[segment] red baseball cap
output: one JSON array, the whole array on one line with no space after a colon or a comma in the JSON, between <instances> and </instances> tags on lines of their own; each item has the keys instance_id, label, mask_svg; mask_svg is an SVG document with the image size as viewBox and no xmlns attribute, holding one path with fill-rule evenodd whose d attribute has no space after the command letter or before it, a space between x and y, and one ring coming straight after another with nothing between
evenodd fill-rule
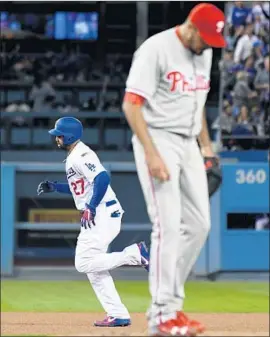
<instances>
[{"instance_id":1,"label":"red baseball cap","mask_svg":"<svg viewBox=\"0 0 270 337\"><path fill-rule=\"evenodd\" d=\"M223 12L213 4L206 3L202 3L195 6L191 11L188 18L194 25L198 30L201 37L206 44L212 47L219 48L224 48L227 44L223 35L223 31L225 24L225 16Z\"/></svg>"}]
</instances>

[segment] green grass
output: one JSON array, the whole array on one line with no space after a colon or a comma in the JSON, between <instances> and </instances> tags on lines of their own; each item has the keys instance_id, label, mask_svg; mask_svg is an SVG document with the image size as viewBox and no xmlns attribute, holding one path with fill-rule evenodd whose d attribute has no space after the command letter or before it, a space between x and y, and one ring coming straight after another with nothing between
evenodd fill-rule
<instances>
[{"instance_id":1,"label":"green grass","mask_svg":"<svg viewBox=\"0 0 270 337\"><path fill-rule=\"evenodd\" d=\"M2 280L1 285L1 312L8 312L96 312L103 311L93 292L91 287L87 281L48 281L44 282L38 281L16 281ZM256 283L248 282L189 282L186 287L186 292L185 311L191 312L269 312L269 284L261 282ZM118 281L116 285L123 301L127 306L131 312L145 312L149 303L150 299L147 282L130 281L126 282L122 281Z\"/></svg>"}]
</instances>

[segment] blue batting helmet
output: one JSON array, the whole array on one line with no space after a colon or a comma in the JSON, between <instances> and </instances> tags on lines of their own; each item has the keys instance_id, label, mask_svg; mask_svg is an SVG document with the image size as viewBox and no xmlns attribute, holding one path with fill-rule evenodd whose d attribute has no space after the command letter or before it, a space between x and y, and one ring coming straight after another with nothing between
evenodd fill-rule
<instances>
[{"instance_id":1,"label":"blue batting helmet","mask_svg":"<svg viewBox=\"0 0 270 337\"><path fill-rule=\"evenodd\" d=\"M49 130L48 133L54 136L63 136L63 141L64 145L69 145L80 139L81 139L83 132L83 127L81 122L77 119L73 117L62 117L56 121L54 129Z\"/></svg>"}]
</instances>

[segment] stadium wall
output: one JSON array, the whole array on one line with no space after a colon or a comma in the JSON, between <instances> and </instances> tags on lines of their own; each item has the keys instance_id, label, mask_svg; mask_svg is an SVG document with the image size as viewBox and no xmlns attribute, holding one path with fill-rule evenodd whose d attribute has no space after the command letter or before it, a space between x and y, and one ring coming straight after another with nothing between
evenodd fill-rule
<instances>
[{"instance_id":1,"label":"stadium wall","mask_svg":"<svg viewBox=\"0 0 270 337\"><path fill-rule=\"evenodd\" d=\"M225 271L267 271L269 267L269 223L264 229L257 226L259 220L269 213L269 165L264 162L245 163L241 162L236 164L222 163L224 181L221 189L211 198L211 209L212 229L207 243L193 271L195 275L205 275ZM61 256L72 257L74 253L74 248L49 247L40 249L28 247L19 250L17 239L19 230L51 231L53 229L64 232L78 229L78 223L59 222L55 223L41 221L32 222L27 219L20 219L20 210L26 206L20 205L20 198L27 198L34 203L34 209L42 208L42 198L51 198L51 205L67 205L69 209L73 209L72 202L59 194L46 196L39 199L36 195L36 187L38 182L43 179L64 179L64 164L12 163L3 163L1 169L1 275L12 275L14 270L14 263L15 257L25 255L29 258ZM135 240L142 239L150 241L151 226L148 219L141 190L138 182L134 163L117 163L109 162L105 165L112 176L113 186L126 211L122 231L118 239L113 242L111 249L118 250ZM127 198L127 191L129 191L129 198ZM49 209L45 207L45 214Z\"/></svg>"}]
</instances>

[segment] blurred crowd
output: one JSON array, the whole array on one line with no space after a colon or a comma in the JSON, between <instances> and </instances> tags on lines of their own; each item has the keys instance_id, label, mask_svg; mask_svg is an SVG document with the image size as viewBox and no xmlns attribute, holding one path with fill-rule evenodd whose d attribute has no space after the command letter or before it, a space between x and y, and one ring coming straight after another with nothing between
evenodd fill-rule
<instances>
[{"instance_id":1,"label":"blurred crowd","mask_svg":"<svg viewBox=\"0 0 270 337\"><path fill-rule=\"evenodd\" d=\"M8 53L3 52L0 54L2 67L0 75L0 80L5 81L29 84L31 87L28 97L24 100L14 101L1 107L8 112L18 111L27 112L32 110L41 112L43 111L56 110L65 113L73 113L80 110L94 111L98 110L107 111L119 111L121 105L120 100L121 92L116 95L107 95L108 88L106 87L110 84L123 86L126 79L129 67L129 60L122 59L117 55L108 56L103 64L96 62L90 55L79 53L73 50L68 52L56 53L50 51L45 54L30 54L26 55L19 52L19 47ZM86 90L89 83L99 86L100 95L95 95L89 88L89 96L85 95L83 100L79 99L79 90L75 88L74 84L79 85L85 85ZM58 95L57 84L65 84L70 85L70 90L66 90L67 93L63 96Z\"/></svg>"},{"instance_id":2,"label":"blurred crowd","mask_svg":"<svg viewBox=\"0 0 270 337\"><path fill-rule=\"evenodd\" d=\"M228 4L229 8L225 32L227 43L227 47L219 64L223 96L222 112L212 125L212 130L221 130L224 148L231 149L248 149L254 147L269 148L266 137L270 133L269 92L269 38L270 34L269 13L269 2L245 2L237 1ZM121 112L121 103L124 92L124 85L130 66L131 58L124 58L119 55L108 55L105 61L99 62L89 55L74 49L67 50L64 46L61 53L48 52L44 54L27 54L20 53L20 47L18 44L14 49L8 52L2 50L0 54L0 60L2 67L0 74L0 80L28 84L30 89L24 100L12 100L0 108L8 112L47 112L51 110L59 111L66 114L81 111L98 111ZM57 84L69 84L69 90L59 91ZM96 91L86 87L89 83L98 85ZM20 125L25 122L23 118L16 118L15 121ZM112 92L109 85L116 85L117 89ZM83 96L79 85L85 86ZM233 136L242 136L237 139Z\"/></svg>"},{"instance_id":3,"label":"blurred crowd","mask_svg":"<svg viewBox=\"0 0 270 337\"><path fill-rule=\"evenodd\" d=\"M8 80L28 82L32 82L36 76L41 76L50 81L57 82L84 83L103 80L104 76L109 75L110 79L113 83L122 83L128 71L129 63L125 63L118 55L108 56L104 63L105 64L100 64L89 55L78 52L73 49L67 51L65 48L62 53L57 53L50 51L44 54L24 54L19 51L20 48L18 44L14 50L7 52L1 51L0 56L1 64L4 66L0 74L0 80Z\"/></svg>"},{"instance_id":4,"label":"blurred crowd","mask_svg":"<svg viewBox=\"0 0 270 337\"><path fill-rule=\"evenodd\" d=\"M227 44L227 48L222 59L219 64L222 82L223 98L222 114L213 124L214 129L221 129L223 140L223 145L225 148L232 149L268 148L270 143L266 136L270 134L270 125L269 100L270 96L269 85L269 37L270 33L269 14L269 2L242 2L238 1L231 4L228 17L228 28L226 34ZM227 136L241 136L241 139L231 138Z\"/></svg>"}]
</instances>

